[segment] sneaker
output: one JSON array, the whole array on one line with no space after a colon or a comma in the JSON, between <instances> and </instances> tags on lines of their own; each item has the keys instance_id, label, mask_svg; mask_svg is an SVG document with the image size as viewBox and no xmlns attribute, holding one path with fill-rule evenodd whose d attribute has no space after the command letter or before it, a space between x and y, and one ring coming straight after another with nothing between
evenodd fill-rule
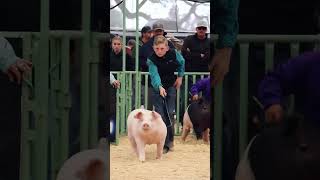
<instances>
[{"instance_id":1,"label":"sneaker","mask_svg":"<svg viewBox=\"0 0 320 180\"><path fill-rule=\"evenodd\" d=\"M168 147L164 147L163 150L163 154L164 154L168 153L170 149Z\"/></svg>"}]
</instances>

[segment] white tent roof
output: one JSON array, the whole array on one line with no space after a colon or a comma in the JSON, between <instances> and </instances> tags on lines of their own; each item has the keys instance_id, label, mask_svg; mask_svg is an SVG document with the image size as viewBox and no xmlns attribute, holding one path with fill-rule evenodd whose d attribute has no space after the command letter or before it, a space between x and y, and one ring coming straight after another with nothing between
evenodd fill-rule
<instances>
[{"instance_id":1,"label":"white tent roof","mask_svg":"<svg viewBox=\"0 0 320 180\"><path fill-rule=\"evenodd\" d=\"M152 27L152 25L155 21L159 21L163 23L164 27L167 32L195 32L195 27L198 21L202 20L207 21L208 25L208 33L210 29L210 4L209 0L169 0L139 0L140 5L139 14L139 32L143 26L148 25ZM120 3L120 5L110 10L110 31L116 31L123 30L123 11L122 13L123 3L119 0L110 0L110 8L115 6ZM136 0L126 0L126 31L136 31Z\"/></svg>"}]
</instances>

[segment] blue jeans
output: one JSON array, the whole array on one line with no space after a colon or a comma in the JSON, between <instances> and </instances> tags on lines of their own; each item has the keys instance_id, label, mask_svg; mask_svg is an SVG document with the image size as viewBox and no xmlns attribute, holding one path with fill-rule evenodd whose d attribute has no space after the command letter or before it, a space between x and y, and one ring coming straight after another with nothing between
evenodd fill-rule
<instances>
[{"instance_id":1,"label":"blue jeans","mask_svg":"<svg viewBox=\"0 0 320 180\"><path fill-rule=\"evenodd\" d=\"M174 123L173 113L175 109L176 95L176 89L173 87L168 87L170 88L166 89L167 96L165 97L168 109L168 111L171 121L171 127L169 118L165 109L165 106L162 95L161 97L160 94L160 93L155 91L154 89L152 92L152 101L155 108L155 111L159 113L161 116L167 127L167 134L165 142L165 146L166 148L170 148L173 146L174 134Z\"/></svg>"}]
</instances>

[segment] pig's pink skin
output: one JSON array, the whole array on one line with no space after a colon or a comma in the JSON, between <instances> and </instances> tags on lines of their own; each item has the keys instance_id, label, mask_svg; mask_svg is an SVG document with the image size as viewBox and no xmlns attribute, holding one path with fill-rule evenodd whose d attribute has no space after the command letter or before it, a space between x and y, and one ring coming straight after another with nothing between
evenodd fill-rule
<instances>
[{"instance_id":1,"label":"pig's pink skin","mask_svg":"<svg viewBox=\"0 0 320 180\"><path fill-rule=\"evenodd\" d=\"M158 113L144 109L136 109L131 112L128 116L127 122L128 136L134 151L142 162L145 161L145 144L157 144L157 154L156 158L161 159L166 136L167 134L167 130L166 126L161 117Z\"/></svg>"},{"instance_id":2,"label":"pig's pink skin","mask_svg":"<svg viewBox=\"0 0 320 180\"><path fill-rule=\"evenodd\" d=\"M182 141L186 141L185 140L189 133L191 129L192 127L193 129L193 126L189 116L188 111L189 105L188 108L186 110L184 114L183 121L183 126L182 135L181 137Z\"/></svg>"}]
</instances>

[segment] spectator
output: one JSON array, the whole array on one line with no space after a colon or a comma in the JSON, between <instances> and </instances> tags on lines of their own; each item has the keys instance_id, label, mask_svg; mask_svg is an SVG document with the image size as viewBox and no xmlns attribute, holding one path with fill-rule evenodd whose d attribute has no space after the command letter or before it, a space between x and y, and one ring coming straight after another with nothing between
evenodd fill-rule
<instances>
[{"instance_id":1,"label":"spectator","mask_svg":"<svg viewBox=\"0 0 320 180\"><path fill-rule=\"evenodd\" d=\"M197 24L196 29L196 33L185 38L183 45L182 52L182 54L186 61L186 71L191 72L207 72L210 70L208 69L210 54L210 41L207 36L207 23L204 21L199 21Z\"/></svg>"},{"instance_id":2,"label":"spectator","mask_svg":"<svg viewBox=\"0 0 320 180\"><path fill-rule=\"evenodd\" d=\"M112 38L112 49L110 55L110 70L115 71L122 71L122 67L123 63L122 56L123 55L122 50L122 40L120 36L116 36ZM134 63L131 57L126 53L126 70L129 71L133 71L134 69Z\"/></svg>"}]
</instances>

